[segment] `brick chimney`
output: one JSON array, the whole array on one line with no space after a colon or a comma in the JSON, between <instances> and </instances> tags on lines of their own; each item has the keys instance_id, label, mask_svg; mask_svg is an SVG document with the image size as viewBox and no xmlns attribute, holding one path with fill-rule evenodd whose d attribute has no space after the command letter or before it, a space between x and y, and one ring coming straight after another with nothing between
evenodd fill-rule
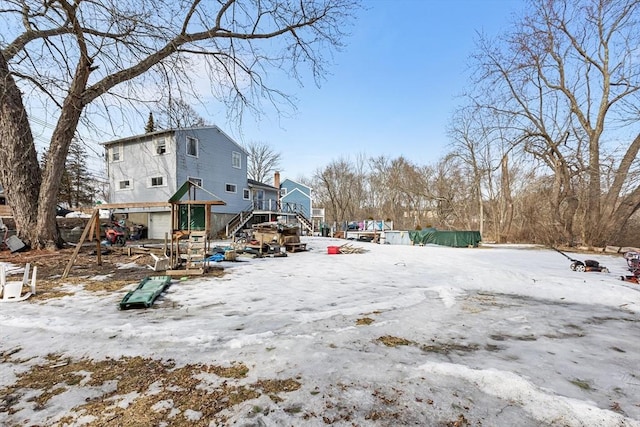
<instances>
[{"instance_id":1,"label":"brick chimney","mask_svg":"<svg viewBox=\"0 0 640 427\"><path fill-rule=\"evenodd\" d=\"M277 190L277 201L279 204L280 198L280 173L279 171L275 171L274 176L274 186Z\"/></svg>"}]
</instances>

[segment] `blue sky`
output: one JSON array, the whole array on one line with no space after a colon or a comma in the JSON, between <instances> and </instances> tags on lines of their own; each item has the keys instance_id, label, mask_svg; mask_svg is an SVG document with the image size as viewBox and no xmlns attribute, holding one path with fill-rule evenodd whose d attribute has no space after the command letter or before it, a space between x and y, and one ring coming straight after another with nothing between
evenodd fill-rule
<instances>
[{"instance_id":1,"label":"blue sky","mask_svg":"<svg viewBox=\"0 0 640 427\"><path fill-rule=\"evenodd\" d=\"M221 124L238 142L259 141L267 143L282 154L282 169L284 178L310 177L314 171L339 158L354 158L363 152L367 157L384 155L393 158L403 155L420 165L433 164L446 153L449 142L446 136L446 129L452 112L462 101L456 97L468 86L467 75L470 55L474 48L478 31L493 37L509 26L513 14L519 14L525 5L523 0L365 0L366 10L362 11L344 50L336 54L328 76L319 89L310 79L303 88L285 81L282 89L298 98L298 110L292 118L279 118L274 115L265 116L258 122L252 117L245 117L241 131L229 125Z\"/></svg>"},{"instance_id":2,"label":"blue sky","mask_svg":"<svg viewBox=\"0 0 640 427\"><path fill-rule=\"evenodd\" d=\"M257 140L266 143L282 154L281 170L283 178L311 177L315 171L340 158L355 160L357 156L377 157L383 155L393 159L403 155L419 165L433 164L447 152L448 141L446 131L452 112L462 101L458 97L468 85L468 64L479 31L492 37L508 27L513 14L521 13L526 0L362 0L364 7L351 31L351 36L344 40L345 48L334 55L334 62L327 67L328 74L319 89L311 78L305 79L303 88L292 80L272 75L268 76L278 89L297 98L297 110L286 116L280 116L266 109L260 120L246 113L241 124L227 122L225 111L219 103L206 104L202 107L194 106L207 123L215 123L241 144ZM96 145L88 152L90 169L95 172L104 169L100 142L133 134L112 135L107 125L99 136L86 136L85 140ZM54 124L36 124L36 142L39 149L46 145ZM142 130L147 117L146 113L139 116L143 122L135 124Z\"/></svg>"}]
</instances>

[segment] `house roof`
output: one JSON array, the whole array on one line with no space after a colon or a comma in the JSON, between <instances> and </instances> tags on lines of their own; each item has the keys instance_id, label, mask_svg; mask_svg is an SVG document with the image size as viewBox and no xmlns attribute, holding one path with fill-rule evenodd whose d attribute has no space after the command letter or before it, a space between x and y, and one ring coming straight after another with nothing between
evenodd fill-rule
<instances>
[{"instance_id":1,"label":"house roof","mask_svg":"<svg viewBox=\"0 0 640 427\"><path fill-rule=\"evenodd\" d=\"M140 134L113 140L100 143L102 145L106 146L114 144L139 140L157 136L165 134L171 134L175 133L176 129L167 129L163 130L160 130L148 133Z\"/></svg>"},{"instance_id":2,"label":"house roof","mask_svg":"<svg viewBox=\"0 0 640 427\"><path fill-rule=\"evenodd\" d=\"M302 186L309 189L309 190L313 189L309 186L294 180L287 178L282 181L281 186L287 181L288 181L296 185Z\"/></svg>"},{"instance_id":3,"label":"house roof","mask_svg":"<svg viewBox=\"0 0 640 427\"><path fill-rule=\"evenodd\" d=\"M228 140L232 142L248 156L247 150L238 143L220 128L216 125L209 125L207 126L185 128L177 128L160 130L148 133L140 134L101 143L104 147L120 143L138 141L138 140L147 139L167 134L174 134L179 131L185 131L205 129L214 129L224 135Z\"/></svg>"},{"instance_id":4,"label":"house roof","mask_svg":"<svg viewBox=\"0 0 640 427\"><path fill-rule=\"evenodd\" d=\"M278 190L276 187L251 179L247 178L247 182L250 187L257 187L275 191Z\"/></svg>"}]
</instances>

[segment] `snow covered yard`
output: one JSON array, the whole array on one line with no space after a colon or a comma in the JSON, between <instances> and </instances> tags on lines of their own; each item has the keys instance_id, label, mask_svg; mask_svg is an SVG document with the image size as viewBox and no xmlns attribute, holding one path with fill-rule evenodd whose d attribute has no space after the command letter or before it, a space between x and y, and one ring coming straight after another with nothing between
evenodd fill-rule
<instances>
[{"instance_id":1,"label":"snow covered yard","mask_svg":"<svg viewBox=\"0 0 640 427\"><path fill-rule=\"evenodd\" d=\"M309 250L282 258L251 259L246 262L224 263L224 276L175 280L151 309L118 311L118 302L138 281L119 292L91 291L82 283L69 283L59 298L0 304L0 425L17 425L214 425L297 426L302 425L551 426L640 426L640 286L618 280L627 271L623 256L573 256L595 259L608 267L611 273L580 273L569 270L569 261L554 251L530 247L498 246L467 249L398 246L352 243L369 251L362 254L328 255L325 247L345 242L326 238L303 238ZM106 278L87 278L87 283Z\"/></svg>"}]
</instances>

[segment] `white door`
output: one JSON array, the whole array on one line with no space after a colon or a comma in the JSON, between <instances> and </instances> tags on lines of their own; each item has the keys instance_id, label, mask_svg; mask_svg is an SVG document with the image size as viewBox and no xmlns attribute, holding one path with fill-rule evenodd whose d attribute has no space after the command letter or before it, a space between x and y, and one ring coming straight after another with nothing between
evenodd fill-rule
<instances>
[{"instance_id":1,"label":"white door","mask_svg":"<svg viewBox=\"0 0 640 427\"><path fill-rule=\"evenodd\" d=\"M154 212L149 214L149 221L148 238L153 239L165 239L165 233L171 233L171 212Z\"/></svg>"}]
</instances>

